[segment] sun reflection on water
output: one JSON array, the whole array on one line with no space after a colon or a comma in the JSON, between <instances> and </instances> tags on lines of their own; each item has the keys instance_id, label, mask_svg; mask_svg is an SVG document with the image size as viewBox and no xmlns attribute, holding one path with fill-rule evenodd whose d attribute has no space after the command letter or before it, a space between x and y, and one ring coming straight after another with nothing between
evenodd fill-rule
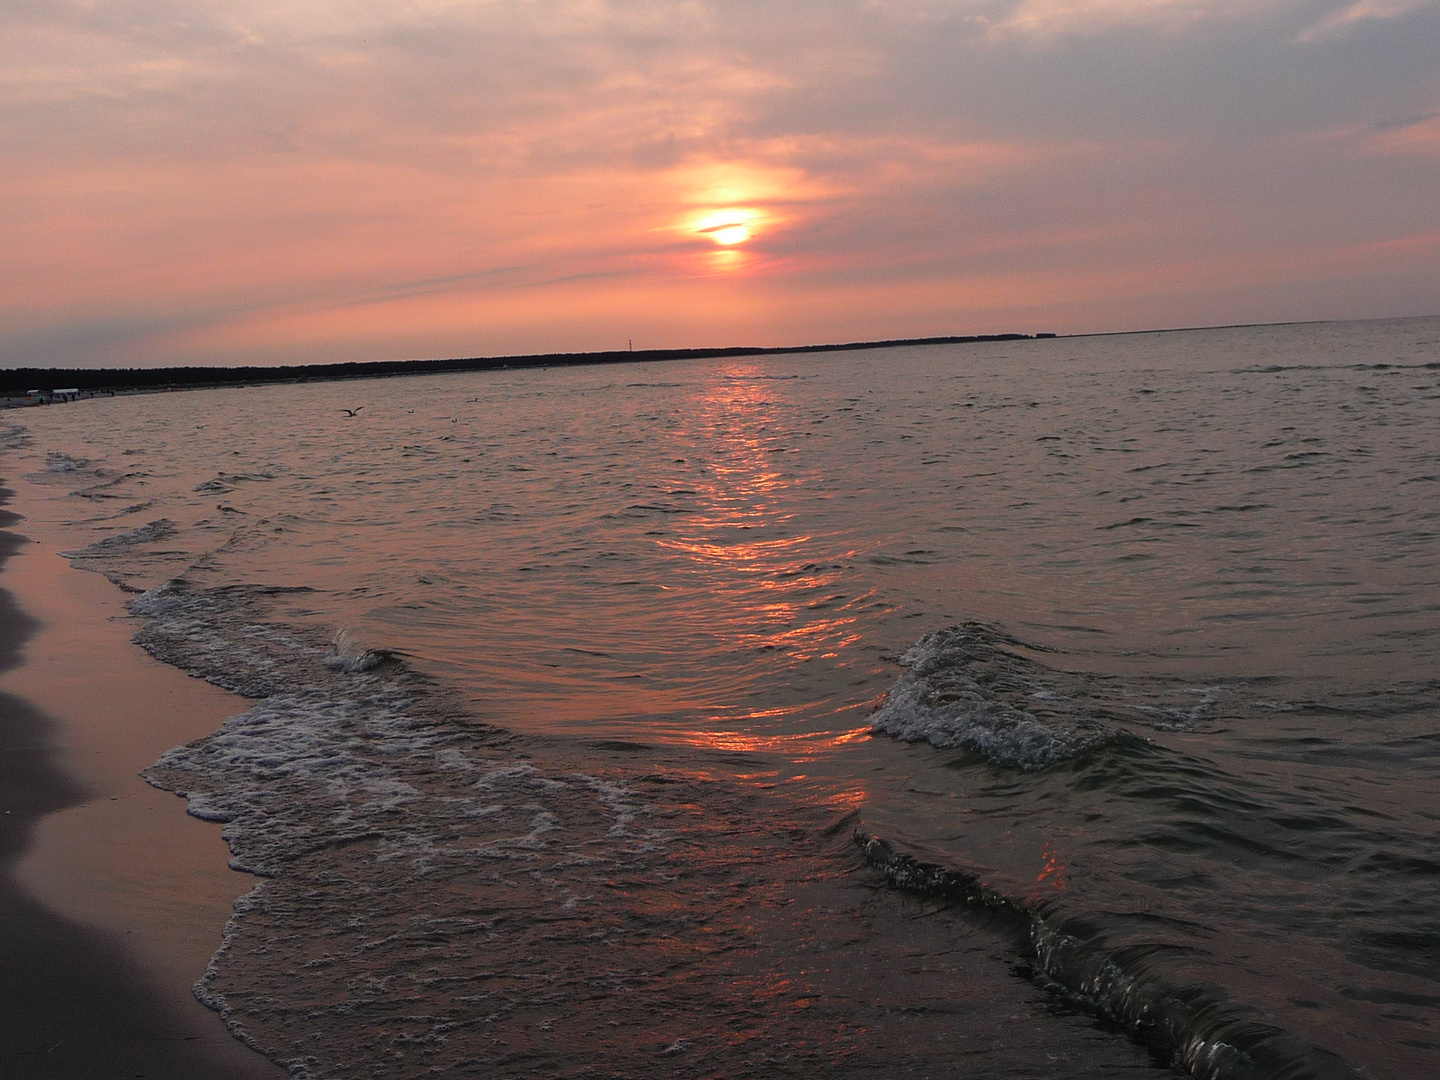
<instances>
[{"instance_id":1,"label":"sun reflection on water","mask_svg":"<svg viewBox=\"0 0 1440 1080\"><path fill-rule=\"evenodd\" d=\"M725 602L716 605L717 619L708 629L720 648L741 654L770 653L775 666L798 681L816 677L807 665L820 660L832 668L845 666L849 652L860 640L857 609L878 602L873 590L856 595L844 593L843 562L855 556L853 549L827 550L829 540L804 526L799 514L808 472L797 463L798 436L788 428L783 402L759 365L732 365L701 385L691 402L685 429L674 433L678 451L697 445L722 448L699 470L686 471L684 481L694 493L694 509L655 542L706 590ZM709 723L689 733L684 741L714 749L776 752L793 758L832 750L869 731L839 718L851 708L837 709L822 732L796 730L816 720L808 714L814 702L792 697L781 705L768 700L711 711Z\"/></svg>"},{"instance_id":2,"label":"sun reflection on water","mask_svg":"<svg viewBox=\"0 0 1440 1080\"><path fill-rule=\"evenodd\" d=\"M869 725L843 732L799 733L765 735L720 728L693 731L681 741L693 746L733 752L773 754L795 760L828 752L870 735Z\"/></svg>"}]
</instances>

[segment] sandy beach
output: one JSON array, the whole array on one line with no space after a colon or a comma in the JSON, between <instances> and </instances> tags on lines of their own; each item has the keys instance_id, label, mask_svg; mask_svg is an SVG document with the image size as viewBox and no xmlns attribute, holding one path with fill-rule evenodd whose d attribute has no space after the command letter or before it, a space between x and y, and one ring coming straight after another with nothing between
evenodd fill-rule
<instances>
[{"instance_id":1,"label":"sandy beach","mask_svg":"<svg viewBox=\"0 0 1440 1080\"><path fill-rule=\"evenodd\" d=\"M228 869L218 828L186 817L180 800L146 786L135 773L166 748L209 731L233 710L229 695L152 661L129 643L120 593L100 577L71 569L40 536L44 523L26 521L7 508L0 533L0 670L0 861L0 1076L5 1079L90 1076L259 1078L283 1075L279 1069L232 1038L215 1015L195 1001L189 990L216 944L233 901L251 880Z\"/></svg>"}]
</instances>

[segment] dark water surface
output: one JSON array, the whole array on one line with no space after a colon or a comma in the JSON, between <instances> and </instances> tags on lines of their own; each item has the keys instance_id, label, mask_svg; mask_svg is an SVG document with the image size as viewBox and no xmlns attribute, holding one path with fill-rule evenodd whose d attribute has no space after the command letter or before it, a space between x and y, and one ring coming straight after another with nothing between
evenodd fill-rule
<instances>
[{"instance_id":1,"label":"dark water surface","mask_svg":"<svg viewBox=\"0 0 1440 1080\"><path fill-rule=\"evenodd\" d=\"M1169 1064L1198 1076L1424 1076L1440 1072L1440 537L1440 319L1257 328L145 395L26 412L29 444L9 459L73 531L75 561L145 594L133 606L145 648L258 702L216 736L168 755L150 775L225 828L238 861L268 877L243 903L205 982L207 998L257 1046L313 1076L406 1076L469 1068L511 1075L863 1074L1116 1076Z\"/></svg>"}]
</instances>

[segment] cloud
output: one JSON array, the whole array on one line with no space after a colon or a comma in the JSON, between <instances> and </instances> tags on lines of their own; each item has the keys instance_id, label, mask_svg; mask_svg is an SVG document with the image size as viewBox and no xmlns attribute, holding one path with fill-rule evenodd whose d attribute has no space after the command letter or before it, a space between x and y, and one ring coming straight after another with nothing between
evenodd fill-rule
<instances>
[{"instance_id":1,"label":"cloud","mask_svg":"<svg viewBox=\"0 0 1440 1080\"><path fill-rule=\"evenodd\" d=\"M1440 158L1440 112L1432 112L1424 115L1396 118L1375 122L1368 133L1367 144L1372 151L1384 154L1409 154Z\"/></svg>"},{"instance_id":2,"label":"cloud","mask_svg":"<svg viewBox=\"0 0 1440 1080\"><path fill-rule=\"evenodd\" d=\"M22 362L15 350L85 363L465 352L636 344L782 343L841 334L880 337L977 329L955 290L987 297L987 329L1045 310L1101 327L1127 283L1162 271L1179 297L1189 272L1241 279L1260 254L1401 234L1434 198L1429 151L1435 56L1394 20L1371 16L1375 34L1330 36L1322 65L1294 34L1343 6L1335 0L305 0L16 0L0 18L0 248L0 324L13 328L3 362ZM725 255L694 223L727 221L744 218L747 236ZM1368 131L1377 115L1420 118L1408 126Z\"/></svg>"},{"instance_id":3,"label":"cloud","mask_svg":"<svg viewBox=\"0 0 1440 1080\"><path fill-rule=\"evenodd\" d=\"M1437 0L1357 0L1353 4L1327 16L1301 32L1299 40L1307 42L1316 40L1363 22L1398 18L1426 8L1437 6Z\"/></svg>"},{"instance_id":4,"label":"cloud","mask_svg":"<svg viewBox=\"0 0 1440 1080\"><path fill-rule=\"evenodd\" d=\"M1038 41L1050 41L1063 37L1080 37L1102 33L1120 27L1144 27L1172 33L1206 21L1252 18L1266 9L1278 6L1277 0L1023 0L1001 18L989 21L994 38L1017 37Z\"/></svg>"},{"instance_id":5,"label":"cloud","mask_svg":"<svg viewBox=\"0 0 1440 1080\"><path fill-rule=\"evenodd\" d=\"M1119 29L1139 28L1172 33L1207 24L1258 22L1274 17L1304 20L1301 40L1309 40L1359 22L1390 19L1436 5L1438 0L1359 0L1315 19L1311 13L1317 6L1334 8L1335 4L1309 0L1017 0L1006 3L995 0L874 0L875 6L918 22L962 22L983 30L991 41L1020 40L1043 43L1102 35Z\"/></svg>"}]
</instances>

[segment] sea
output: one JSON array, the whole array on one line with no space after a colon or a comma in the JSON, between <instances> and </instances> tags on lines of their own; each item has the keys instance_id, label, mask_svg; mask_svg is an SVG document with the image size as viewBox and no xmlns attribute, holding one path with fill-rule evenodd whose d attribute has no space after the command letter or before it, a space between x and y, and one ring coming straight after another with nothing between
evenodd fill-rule
<instances>
[{"instance_id":1,"label":"sea","mask_svg":"<svg viewBox=\"0 0 1440 1080\"><path fill-rule=\"evenodd\" d=\"M19 411L0 467L66 523L66 558L126 591L137 647L236 694L236 714L212 735L169 751L143 775L220 829L235 866L255 875L195 989L240 1038L301 1077L1156 1077L1414 1080L1440 1071L1440 318L933 345L133 394Z\"/></svg>"}]
</instances>

